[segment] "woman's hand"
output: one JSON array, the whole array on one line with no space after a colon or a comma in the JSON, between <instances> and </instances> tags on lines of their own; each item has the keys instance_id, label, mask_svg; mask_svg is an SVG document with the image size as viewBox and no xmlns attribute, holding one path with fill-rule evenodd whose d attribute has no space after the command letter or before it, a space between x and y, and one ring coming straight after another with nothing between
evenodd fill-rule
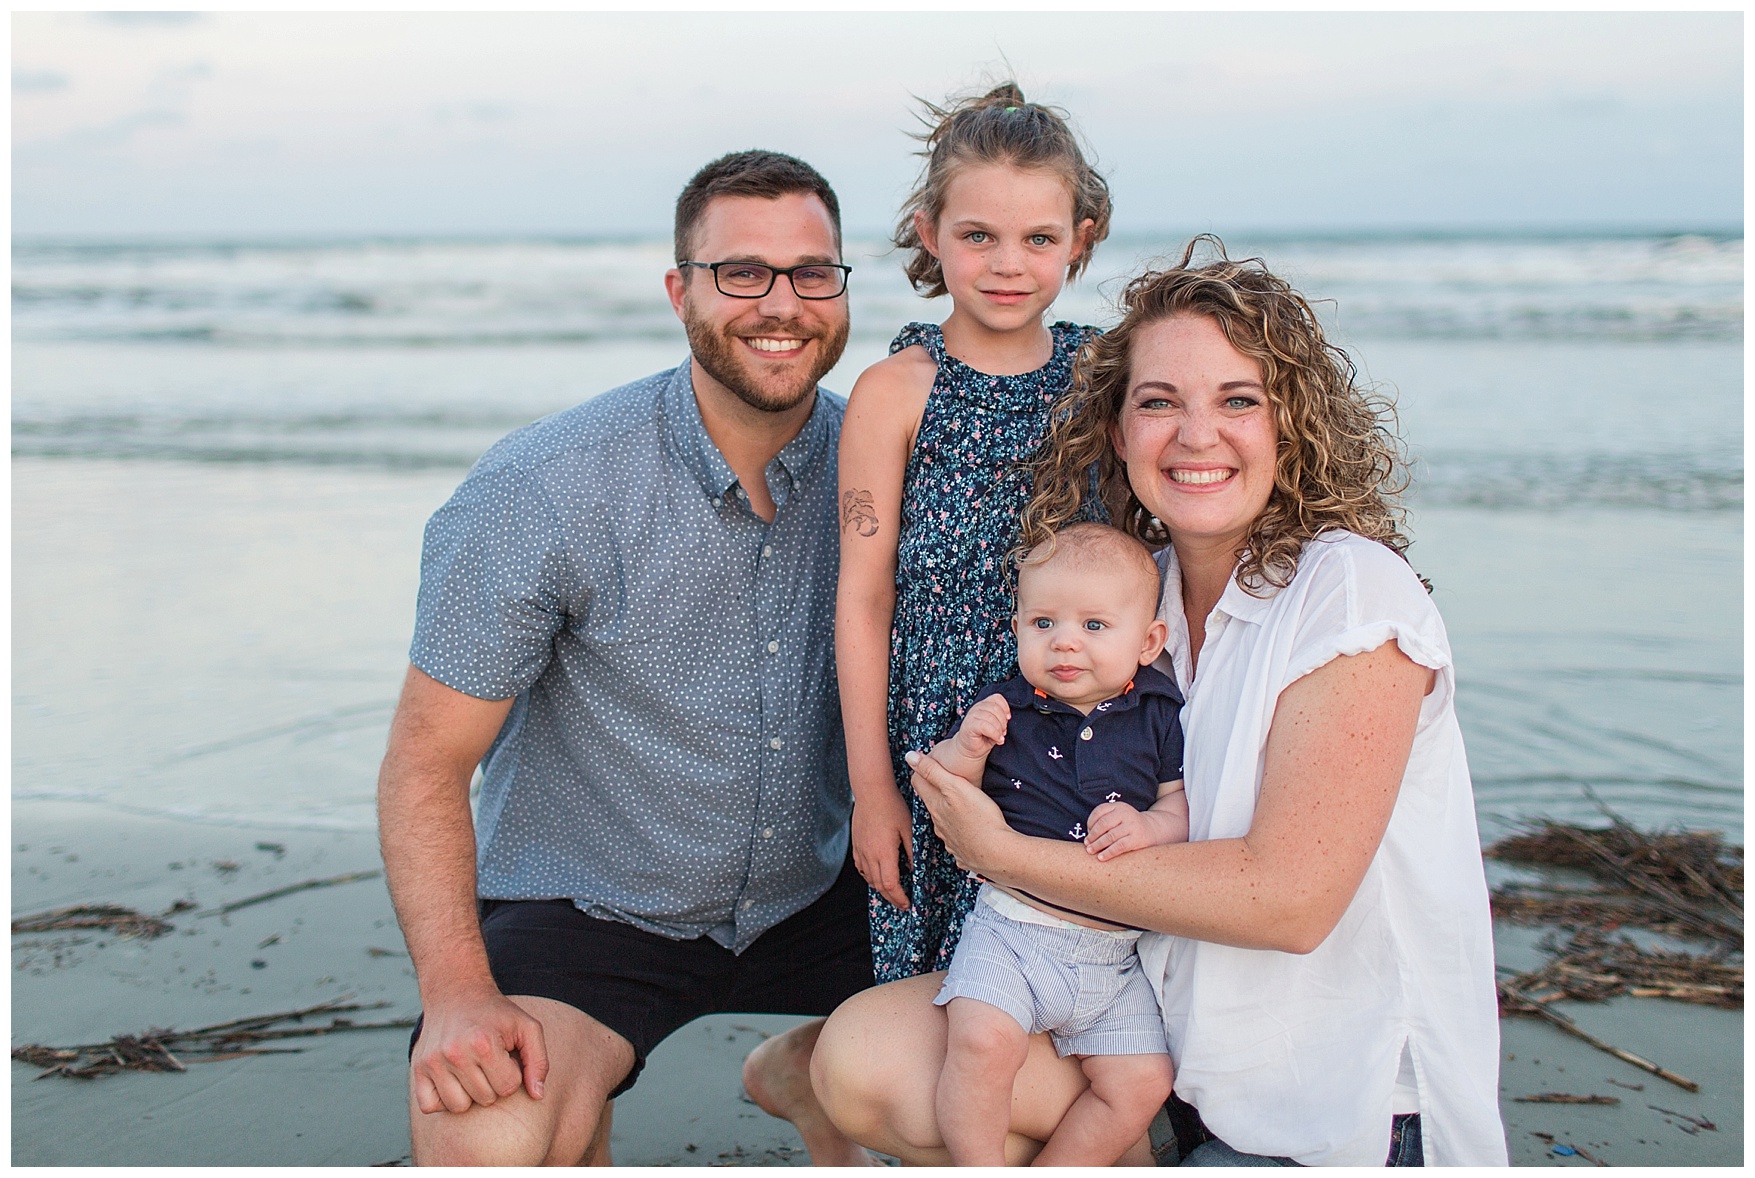
<instances>
[{"instance_id":1,"label":"woman's hand","mask_svg":"<svg viewBox=\"0 0 1755 1178\"><path fill-rule=\"evenodd\" d=\"M978 783L957 775L932 756L910 750L905 757L913 770L912 785L933 818L936 831L961 868L986 877L991 873L1008 839L1015 836L1007 825L997 804L980 789Z\"/></svg>"},{"instance_id":2,"label":"woman's hand","mask_svg":"<svg viewBox=\"0 0 1755 1178\"><path fill-rule=\"evenodd\" d=\"M851 826L852 849L855 867L871 887L898 909L908 909L909 900L900 875L900 857L904 855L912 868L912 819L908 805L892 782L889 788L871 790L854 805Z\"/></svg>"}]
</instances>

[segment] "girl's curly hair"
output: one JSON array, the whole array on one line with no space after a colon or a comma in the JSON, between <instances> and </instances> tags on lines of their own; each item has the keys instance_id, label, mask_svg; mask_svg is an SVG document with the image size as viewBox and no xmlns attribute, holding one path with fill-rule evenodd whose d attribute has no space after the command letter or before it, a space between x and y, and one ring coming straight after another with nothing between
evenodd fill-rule
<instances>
[{"instance_id":1,"label":"girl's curly hair","mask_svg":"<svg viewBox=\"0 0 1755 1178\"><path fill-rule=\"evenodd\" d=\"M1203 315L1215 321L1235 349L1259 363L1278 437L1274 488L1238 552L1237 583L1256 597L1289 585L1306 542L1325 532L1341 529L1381 542L1405 558L1404 511L1398 500L1410 480L1391 402L1359 387L1356 367L1343 350L1329 342L1307 300L1257 258L1230 260L1220 239L1204 234L1191 241L1176 267L1144 273L1129 283L1118 300L1124 317L1115 327L1085 344L1077 360L1070 389L1055 406L1050 432L1031 468L1033 494L1020 519L1020 545L1039 544L1059 528L1090 513L1090 498L1100 499L1114 523L1151 544L1163 545L1169 534L1135 494L1110 440L1110 427L1121 420L1129 386L1131 352L1136 336L1151 324L1180 315ZM1217 252L1217 259L1196 266L1193 256L1204 243Z\"/></svg>"},{"instance_id":2,"label":"girl's curly hair","mask_svg":"<svg viewBox=\"0 0 1755 1178\"><path fill-rule=\"evenodd\" d=\"M894 245L908 254L904 272L915 289L930 299L947 293L939 261L924 246L915 223L916 213L924 213L928 222L936 222L943 210L950 181L965 164L1000 164L1055 173L1066 183L1073 200L1073 226L1092 220L1092 230L1081 252L1069 262L1068 281L1077 277L1109 230L1112 208L1108 183L1087 161L1064 110L1027 101L1017 83L1007 80L981 96L956 99L944 107L922 100L924 133L915 136L925 144L923 173L901 209L893 239Z\"/></svg>"}]
</instances>

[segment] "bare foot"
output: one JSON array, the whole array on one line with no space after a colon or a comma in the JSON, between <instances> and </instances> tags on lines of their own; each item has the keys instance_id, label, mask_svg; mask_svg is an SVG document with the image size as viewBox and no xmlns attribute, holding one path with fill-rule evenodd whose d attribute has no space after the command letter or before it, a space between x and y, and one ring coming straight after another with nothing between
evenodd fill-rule
<instances>
[{"instance_id":1,"label":"bare foot","mask_svg":"<svg viewBox=\"0 0 1755 1178\"><path fill-rule=\"evenodd\" d=\"M841 1133L827 1118L812 1089L809 1076L810 1058L825 1020L817 1019L775 1036L758 1045L745 1060L742 1070L743 1084L751 1099L768 1114L791 1122L801 1136L815 1166L871 1166L883 1164L862 1147Z\"/></svg>"}]
</instances>

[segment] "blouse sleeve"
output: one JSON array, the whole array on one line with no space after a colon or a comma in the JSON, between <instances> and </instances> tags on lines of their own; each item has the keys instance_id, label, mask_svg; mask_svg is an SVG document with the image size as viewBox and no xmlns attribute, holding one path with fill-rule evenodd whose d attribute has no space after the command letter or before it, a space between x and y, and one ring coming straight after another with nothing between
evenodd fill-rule
<instances>
[{"instance_id":1,"label":"blouse sleeve","mask_svg":"<svg viewBox=\"0 0 1755 1178\"><path fill-rule=\"evenodd\" d=\"M1406 561L1382 544L1349 535L1339 540L1315 540L1305 553L1301 579L1306 579L1303 606L1281 689L1338 657L1363 654L1393 639L1406 657L1431 670L1446 671L1453 662L1442 620L1423 585Z\"/></svg>"}]
</instances>

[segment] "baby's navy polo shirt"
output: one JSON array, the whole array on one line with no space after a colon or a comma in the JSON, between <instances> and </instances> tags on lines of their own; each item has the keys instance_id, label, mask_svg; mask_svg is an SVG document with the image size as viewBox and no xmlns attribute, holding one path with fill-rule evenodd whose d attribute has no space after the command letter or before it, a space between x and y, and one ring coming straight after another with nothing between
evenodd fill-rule
<instances>
[{"instance_id":1,"label":"baby's navy polo shirt","mask_svg":"<svg viewBox=\"0 0 1755 1178\"><path fill-rule=\"evenodd\" d=\"M1151 667L1143 665L1121 695L1095 706L1087 717L1070 705L1045 695L1020 676L986 687L977 698L1002 694L1012 710L1005 743L994 747L987 760L982 787L1000 806L1010 826L1023 835L1083 841L1090 812L1107 801L1122 801L1142 811L1156 802L1159 784L1183 777L1183 736L1179 717L1183 699L1171 678Z\"/></svg>"}]
</instances>

